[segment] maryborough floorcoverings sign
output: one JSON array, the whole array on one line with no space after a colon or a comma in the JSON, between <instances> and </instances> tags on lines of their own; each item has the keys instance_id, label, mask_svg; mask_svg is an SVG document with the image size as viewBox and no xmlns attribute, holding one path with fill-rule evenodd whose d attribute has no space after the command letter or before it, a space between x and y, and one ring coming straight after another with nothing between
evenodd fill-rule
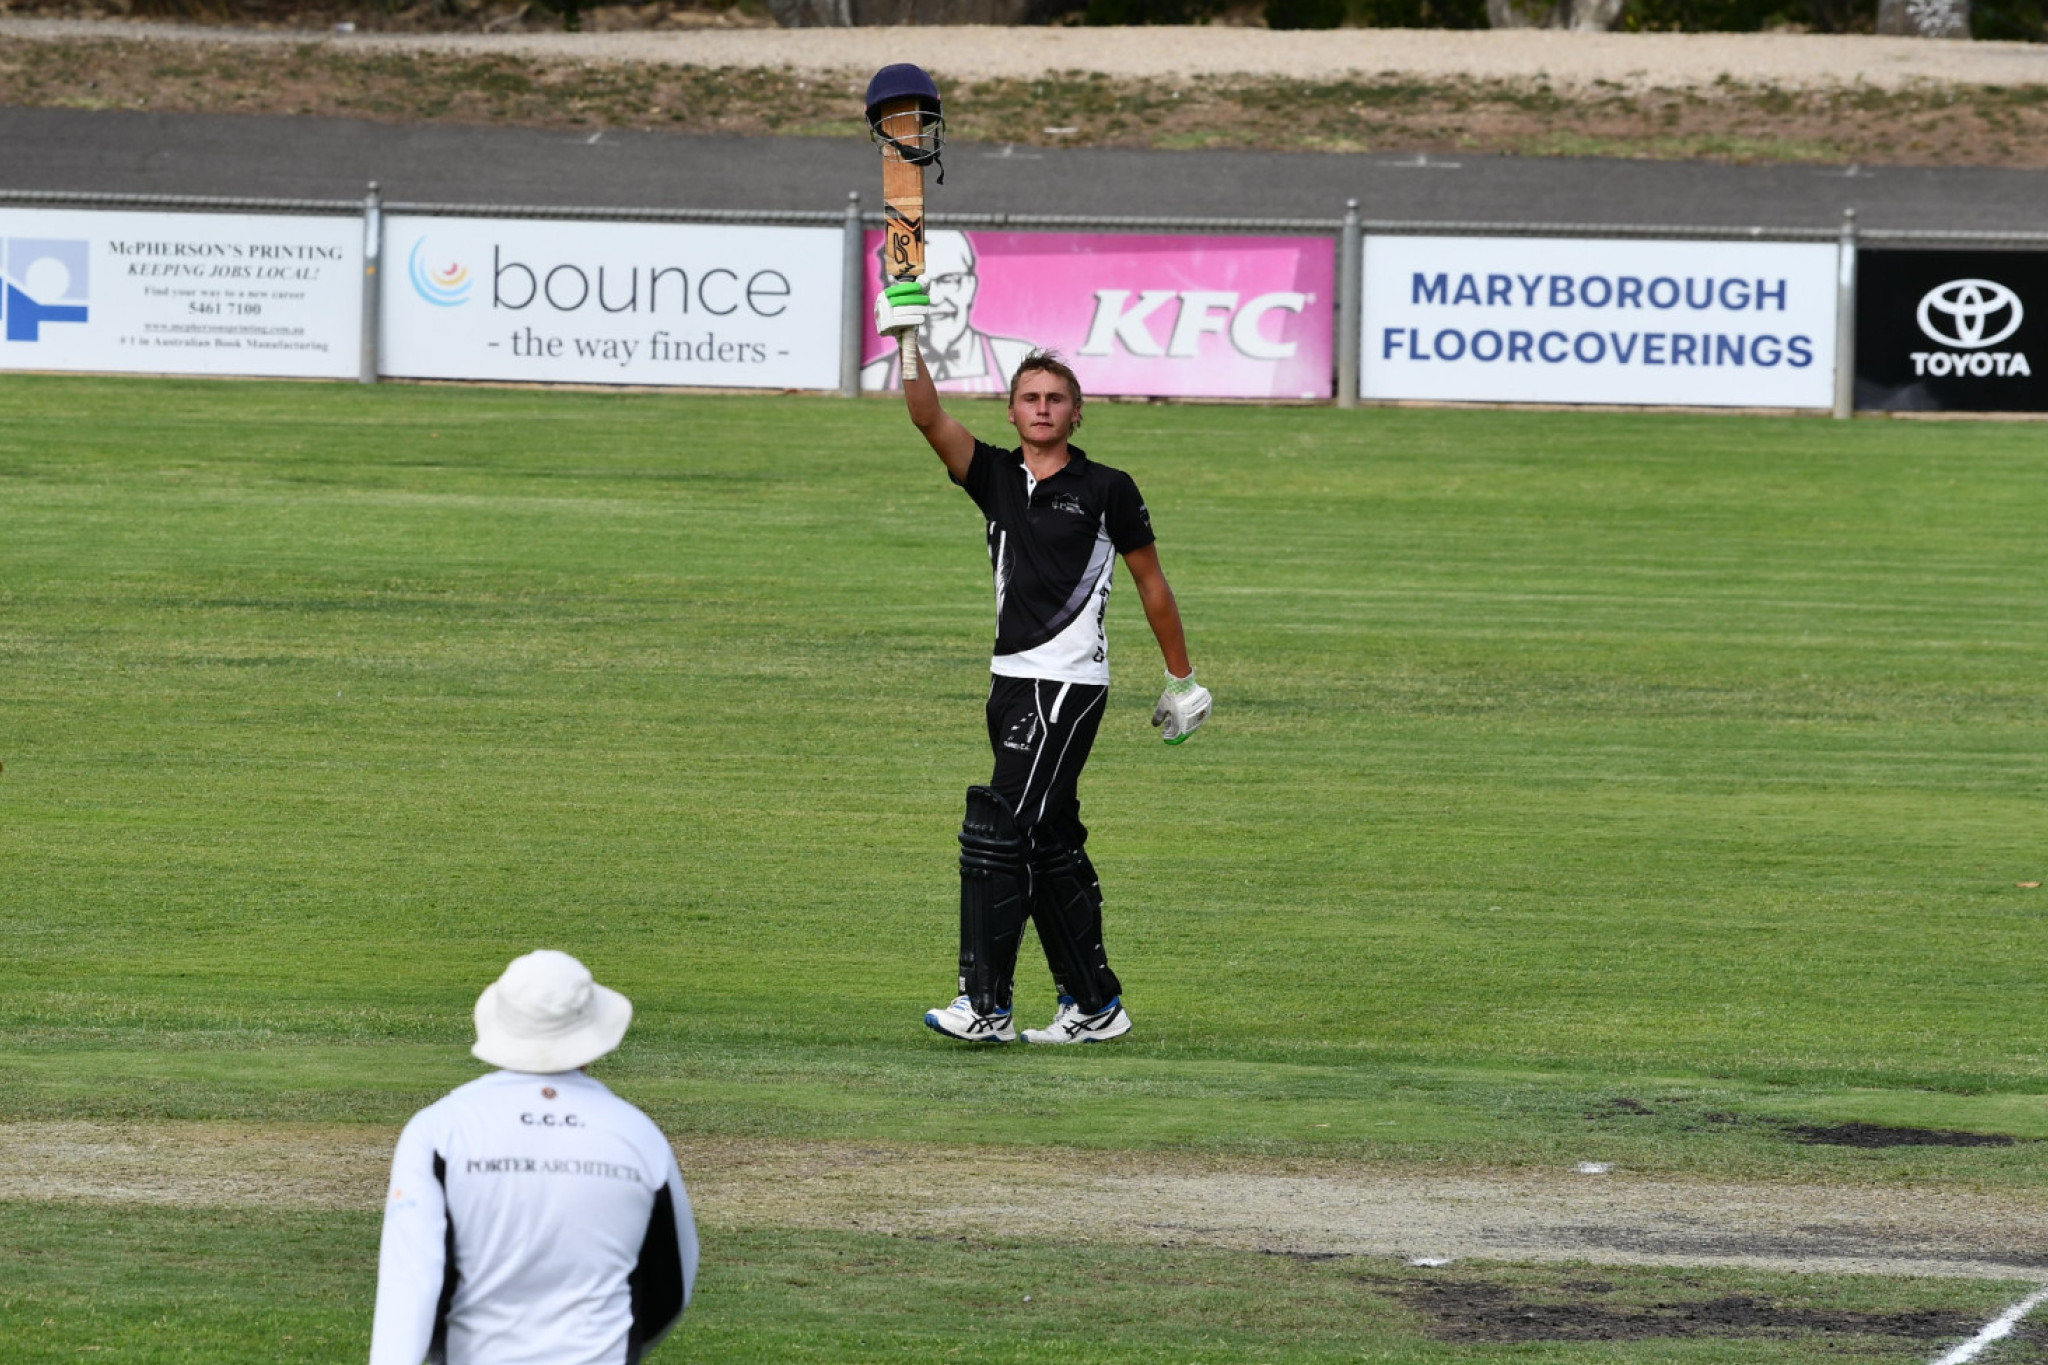
<instances>
[{"instance_id":1,"label":"maryborough floorcoverings sign","mask_svg":"<svg viewBox=\"0 0 2048 1365\"><path fill-rule=\"evenodd\" d=\"M1583 403L1827 407L1833 399L1838 251L1836 245L1753 242L1375 236L1365 243L1361 393L1368 398Z\"/></svg>"}]
</instances>

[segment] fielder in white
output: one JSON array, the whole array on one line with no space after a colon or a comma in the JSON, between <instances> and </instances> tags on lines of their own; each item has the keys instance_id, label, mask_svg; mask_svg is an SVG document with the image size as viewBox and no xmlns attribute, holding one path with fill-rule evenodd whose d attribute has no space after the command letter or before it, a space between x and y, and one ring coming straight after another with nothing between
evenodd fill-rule
<instances>
[{"instance_id":1,"label":"fielder in white","mask_svg":"<svg viewBox=\"0 0 2048 1365\"><path fill-rule=\"evenodd\" d=\"M515 960L477 1002L475 1056L502 1069L466 1084L413 1117L397 1145L383 1229L370 1365L634 1365L679 1321L691 1298L699 1258L693 1212L670 1146L654 1122L581 1070L619 1044L633 1015L626 997L597 984L582 963L561 952L539 951Z\"/></svg>"}]
</instances>

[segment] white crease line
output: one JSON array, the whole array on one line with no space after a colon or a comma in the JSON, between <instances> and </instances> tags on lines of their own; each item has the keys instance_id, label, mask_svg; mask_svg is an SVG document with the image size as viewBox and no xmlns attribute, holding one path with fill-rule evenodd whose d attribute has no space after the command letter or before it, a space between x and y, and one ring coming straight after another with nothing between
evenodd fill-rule
<instances>
[{"instance_id":1,"label":"white crease line","mask_svg":"<svg viewBox=\"0 0 2048 1365\"><path fill-rule=\"evenodd\" d=\"M2011 1334L2019 1322L2048 1297L2048 1286L2044 1286L2009 1308L1981 1330L1976 1336L1935 1360L1931 1365L1961 1365L1972 1360L1986 1347Z\"/></svg>"}]
</instances>

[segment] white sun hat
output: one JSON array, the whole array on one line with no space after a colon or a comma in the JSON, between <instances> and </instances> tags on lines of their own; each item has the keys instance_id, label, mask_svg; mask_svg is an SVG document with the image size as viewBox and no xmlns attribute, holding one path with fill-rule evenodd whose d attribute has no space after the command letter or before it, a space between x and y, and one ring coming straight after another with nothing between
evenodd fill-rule
<instances>
[{"instance_id":1,"label":"white sun hat","mask_svg":"<svg viewBox=\"0 0 2048 1365\"><path fill-rule=\"evenodd\" d=\"M632 1018L632 1005L623 995L597 984L589 970L573 956L555 950L539 950L515 959L497 981L482 991L473 1013L478 1037L471 1053L482 1061L512 1071L546 1074L575 1070L617 1048Z\"/></svg>"}]
</instances>

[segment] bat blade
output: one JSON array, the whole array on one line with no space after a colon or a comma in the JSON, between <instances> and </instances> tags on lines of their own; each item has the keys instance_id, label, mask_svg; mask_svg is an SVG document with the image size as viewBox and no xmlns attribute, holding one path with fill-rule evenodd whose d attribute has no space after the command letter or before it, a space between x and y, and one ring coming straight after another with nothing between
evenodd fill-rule
<instances>
[{"instance_id":1,"label":"bat blade","mask_svg":"<svg viewBox=\"0 0 2048 1365\"><path fill-rule=\"evenodd\" d=\"M884 258L892 282L914 280L925 272L924 167L905 160L895 148L883 144ZM881 106L880 123L883 134L911 143L920 131L919 104L911 98ZM907 382L919 374L917 340L914 332L899 335L902 376Z\"/></svg>"}]
</instances>

